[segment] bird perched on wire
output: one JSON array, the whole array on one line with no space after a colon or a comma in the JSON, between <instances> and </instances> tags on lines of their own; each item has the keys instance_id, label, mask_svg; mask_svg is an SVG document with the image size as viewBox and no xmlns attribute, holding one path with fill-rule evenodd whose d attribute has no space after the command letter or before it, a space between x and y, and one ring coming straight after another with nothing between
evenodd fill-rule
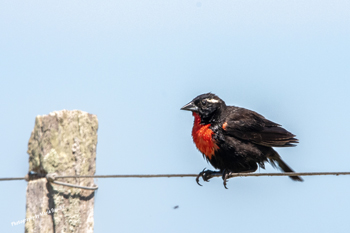
<instances>
[{"instance_id":1,"label":"bird perched on wire","mask_svg":"<svg viewBox=\"0 0 350 233\"><path fill-rule=\"evenodd\" d=\"M298 141L294 135L283 128L278 124L271 121L256 112L243 108L232 106L227 106L224 101L214 94L209 93L198 96L180 109L191 111L194 118L194 123L192 131L193 140L197 148L210 163L215 168L220 170L218 171L204 170L197 176L196 181L200 185L199 180L200 176L206 182L215 175L220 174L222 175L224 186L226 188L226 182L232 173L243 173L256 171L259 166L264 169L264 163L268 162L274 167L278 167L285 172L293 172L293 170L284 162L276 151L271 147L293 147ZM299 176L289 176L293 181L303 181Z\"/></svg>"}]
</instances>

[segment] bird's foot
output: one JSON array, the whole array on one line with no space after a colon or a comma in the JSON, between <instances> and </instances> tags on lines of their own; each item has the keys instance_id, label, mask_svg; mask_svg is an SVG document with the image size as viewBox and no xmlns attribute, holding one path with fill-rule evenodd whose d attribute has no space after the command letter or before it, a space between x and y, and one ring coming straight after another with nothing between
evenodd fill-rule
<instances>
[{"instance_id":1,"label":"bird's foot","mask_svg":"<svg viewBox=\"0 0 350 233\"><path fill-rule=\"evenodd\" d=\"M228 179L232 177L230 176L234 173L226 169L225 168L222 172L223 186L224 184L225 189L228 189L227 186Z\"/></svg>"},{"instance_id":2,"label":"bird's foot","mask_svg":"<svg viewBox=\"0 0 350 233\"><path fill-rule=\"evenodd\" d=\"M202 172L200 172L196 178L196 181L198 185L202 186L199 182L199 178L202 177L203 181L208 182L210 181L208 180L212 178L216 175L221 174L221 172L217 171L206 170L205 167Z\"/></svg>"}]
</instances>

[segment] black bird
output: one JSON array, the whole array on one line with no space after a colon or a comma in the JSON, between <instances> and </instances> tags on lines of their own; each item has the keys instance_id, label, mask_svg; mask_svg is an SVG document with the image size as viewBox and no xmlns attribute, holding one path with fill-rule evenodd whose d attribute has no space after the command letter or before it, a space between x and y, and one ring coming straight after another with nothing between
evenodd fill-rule
<instances>
[{"instance_id":1,"label":"black bird","mask_svg":"<svg viewBox=\"0 0 350 233\"><path fill-rule=\"evenodd\" d=\"M298 141L294 135L283 128L278 124L271 121L256 112L243 108L232 106L227 106L224 101L214 94L209 93L198 96L180 109L191 111L194 117L194 123L192 131L193 141L198 149L212 166L221 171L216 171L204 170L198 175L196 180L199 185L199 178L202 177L206 182L216 174L222 174L225 189L227 180L232 173L238 173L253 172L257 170L258 166L265 168L264 162L268 162L274 167L278 167L285 172L293 172L293 170L284 162L276 151L271 147L293 147ZM299 176L289 176L293 181L303 181Z\"/></svg>"}]
</instances>

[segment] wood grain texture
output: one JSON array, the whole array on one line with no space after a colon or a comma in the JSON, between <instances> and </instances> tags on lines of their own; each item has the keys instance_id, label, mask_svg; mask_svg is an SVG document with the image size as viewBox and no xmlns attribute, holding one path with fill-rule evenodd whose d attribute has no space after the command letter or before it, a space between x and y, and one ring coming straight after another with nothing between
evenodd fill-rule
<instances>
[{"instance_id":1,"label":"wood grain texture","mask_svg":"<svg viewBox=\"0 0 350 233\"><path fill-rule=\"evenodd\" d=\"M49 115L37 116L35 121L35 125L28 144L29 164L29 171L33 171L41 174L54 173L58 175L95 175L95 168L98 122L97 116L77 110L70 111L65 110L50 113ZM26 216L25 232L31 233L52 232L65 232L69 233L78 232L93 232L94 223L93 219L94 191L68 187L50 183L44 178L28 182L27 193ZM91 187L95 184L92 178L78 179L60 179L60 181L68 183Z\"/></svg>"}]
</instances>

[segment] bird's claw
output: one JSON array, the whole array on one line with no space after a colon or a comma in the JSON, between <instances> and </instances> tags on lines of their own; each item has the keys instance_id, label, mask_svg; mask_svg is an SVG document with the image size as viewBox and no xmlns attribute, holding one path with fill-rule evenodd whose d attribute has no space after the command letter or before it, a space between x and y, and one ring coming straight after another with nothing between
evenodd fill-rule
<instances>
[{"instance_id":1,"label":"bird's claw","mask_svg":"<svg viewBox=\"0 0 350 233\"><path fill-rule=\"evenodd\" d=\"M224 184L225 189L228 189L227 186L228 179L233 177L234 172L230 171L231 170L224 169L222 172L223 186Z\"/></svg>"},{"instance_id":2,"label":"bird's claw","mask_svg":"<svg viewBox=\"0 0 350 233\"><path fill-rule=\"evenodd\" d=\"M207 168L204 168L198 175L196 178L196 181L199 186L203 186L199 183L199 179L201 176L203 180L205 180L204 175L205 177L205 169Z\"/></svg>"},{"instance_id":3,"label":"bird's claw","mask_svg":"<svg viewBox=\"0 0 350 233\"><path fill-rule=\"evenodd\" d=\"M216 175L222 175L223 183L224 187L227 189L228 189L227 186L228 179L230 178L233 172L230 171L225 169L221 171L215 171L207 170L204 168L198 175L196 178L196 181L198 185L202 186L199 182L200 177L202 177L203 181L207 182Z\"/></svg>"},{"instance_id":4,"label":"bird's claw","mask_svg":"<svg viewBox=\"0 0 350 233\"><path fill-rule=\"evenodd\" d=\"M204 168L198 175L196 178L196 181L198 185L202 186L199 182L199 178L202 177L203 181L208 182L209 182L210 179L214 177L214 175L219 173L221 172L210 171L212 170L207 170Z\"/></svg>"},{"instance_id":5,"label":"bird's claw","mask_svg":"<svg viewBox=\"0 0 350 233\"><path fill-rule=\"evenodd\" d=\"M232 172L226 170L226 169L224 170L223 170L222 174L223 184L226 190L227 189L228 189L226 185L227 185L227 180L228 182L227 178L228 180L229 176L231 173Z\"/></svg>"}]
</instances>

